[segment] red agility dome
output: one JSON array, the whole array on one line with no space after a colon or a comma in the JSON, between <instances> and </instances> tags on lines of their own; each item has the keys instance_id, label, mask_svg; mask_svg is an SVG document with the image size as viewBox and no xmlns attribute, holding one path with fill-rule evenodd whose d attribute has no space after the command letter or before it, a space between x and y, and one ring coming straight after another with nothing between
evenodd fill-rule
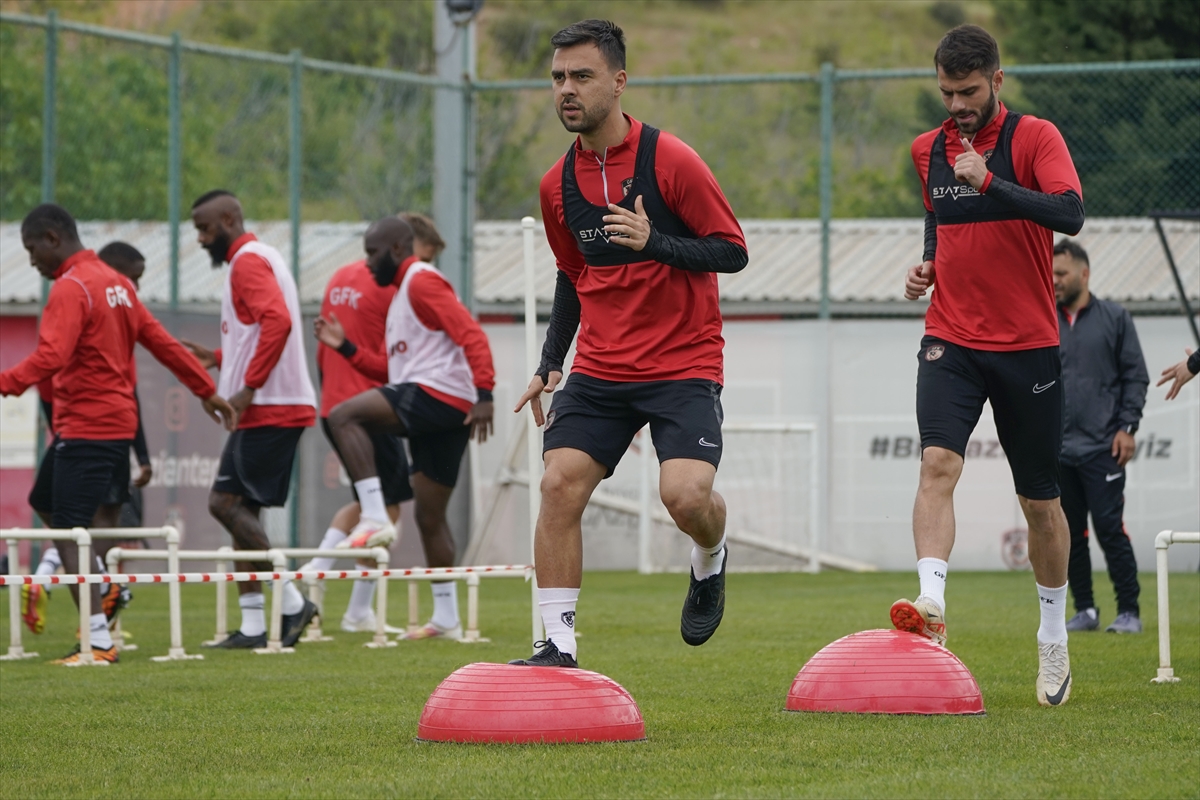
<instances>
[{"instance_id":1,"label":"red agility dome","mask_svg":"<svg viewBox=\"0 0 1200 800\"><path fill-rule=\"evenodd\" d=\"M520 666L476 662L455 671L434 690L419 720L418 739L451 742L546 743L630 741L645 739L644 721L636 703L625 689L604 675L580 669Z\"/></svg>"},{"instance_id":2,"label":"red agility dome","mask_svg":"<svg viewBox=\"0 0 1200 800\"><path fill-rule=\"evenodd\" d=\"M919 635L893 630L871 630L844 637L823 648L804 665L794 680L787 699L787 711L806 711L896 714L984 714L984 707L979 686L966 666L951 652Z\"/></svg>"}]
</instances>

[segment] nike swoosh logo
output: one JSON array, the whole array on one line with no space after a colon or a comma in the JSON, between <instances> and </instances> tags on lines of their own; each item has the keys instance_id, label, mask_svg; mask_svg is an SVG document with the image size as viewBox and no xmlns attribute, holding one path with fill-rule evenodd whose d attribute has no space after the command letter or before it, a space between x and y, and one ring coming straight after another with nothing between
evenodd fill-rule
<instances>
[{"instance_id":1,"label":"nike swoosh logo","mask_svg":"<svg viewBox=\"0 0 1200 800\"><path fill-rule=\"evenodd\" d=\"M1041 393L1053 386L1057 381L1051 381L1051 382L1043 386L1036 384L1033 388L1033 393Z\"/></svg>"},{"instance_id":2,"label":"nike swoosh logo","mask_svg":"<svg viewBox=\"0 0 1200 800\"><path fill-rule=\"evenodd\" d=\"M704 437L699 438L699 445L706 447L719 447L718 444L711 443L706 441Z\"/></svg>"},{"instance_id":3,"label":"nike swoosh logo","mask_svg":"<svg viewBox=\"0 0 1200 800\"><path fill-rule=\"evenodd\" d=\"M1052 705L1057 705L1061 703L1071 680L1071 675L1069 671L1067 676L1057 693L1054 695L1047 695L1047 701Z\"/></svg>"},{"instance_id":4,"label":"nike swoosh logo","mask_svg":"<svg viewBox=\"0 0 1200 800\"><path fill-rule=\"evenodd\" d=\"M1122 471L1114 474L1106 474L1105 478L1106 482L1111 482L1121 477L1123 475Z\"/></svg>"}]
</instances>

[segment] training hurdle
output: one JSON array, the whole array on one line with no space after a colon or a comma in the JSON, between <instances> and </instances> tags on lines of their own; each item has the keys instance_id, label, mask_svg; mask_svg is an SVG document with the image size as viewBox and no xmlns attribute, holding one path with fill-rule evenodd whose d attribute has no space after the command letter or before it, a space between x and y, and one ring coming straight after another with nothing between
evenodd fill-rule
<instances>
[{"instance_id":1,"label":"training hurdle","mask_svg":"<svg viewBox=\"0 0 1200 800\"><path fill-rule=\"evenodd\" d=\"M18 540L74 540L79 547L80 567L84 574L92 574L92 542L96 539L122 539L161 538L166 540L168 549L177 548L180 536L177 529L171 526L164 526L156 528L32 529L17 528L0 531L0 538L7 540L10 570L15 570L18 563ZM0 660L14 660L37 657L37 653L26 652L23 647L20 612L20 590L17 584L10 587L10 644L7 652ZM79 600L80 622L80 643L81 657L79 663L90 665L108 663L94 661L91 653L90 638L91 593L81 593ZM119 638L121 632L117 629L113 634Z\"/></svg>"},{"instance_id":2,"label":"training hurdle","mask_svg":"<svg viewBox=\"0 0 1200 800\"><path fill-rule=\"evenodd\" d=\"M285 571L288 558L319 557L360 557L373 559L382 570L388 567L388 552L382 548L366 548L342 550L330 550L295 548L274 548L263 551L238 551L225 546L214 551L172 550L169 546L167 551L113 548L107 555L108 573L118 573L117 566L121 560L168 560L168 573L179 573L179 562L186 560L217 561L218 572L225 572L227 562L269 560L276 571ZM178 584L170 584L170 623L171 646L167 656L151 659L156 661L202 659L202 655L188 655L182 646L181 611ZM255 651L265 654L291 652L291 648L282 648L282 600L283 582L275 582L272 589L272 608L267 647ZM217 631L213 639L204 644L215 645L227 638L225 609L227 604L226 583L217 584ZM374 646L389 646L382 626L377 624ZM386 586L379 597L386 608Z\"/></svg>"},{"instance_id":3,"label":"training hurdle","mask_svg":"<svg viewBox=\"0 0 1200 800\"><path fill-rule=\"evenodd\" d=\"M1170 683L1179 682L1180 678L1175 676L1171 664L1169 618L1168 551L1171 544L1190 543L1200 543L1200 532L1185 532L1165 530L1157 534L1155 541L1156 552L1159 646L1160 662L1156 677L1152 679L1152 683Z\"/></svg>"}]
</instances>

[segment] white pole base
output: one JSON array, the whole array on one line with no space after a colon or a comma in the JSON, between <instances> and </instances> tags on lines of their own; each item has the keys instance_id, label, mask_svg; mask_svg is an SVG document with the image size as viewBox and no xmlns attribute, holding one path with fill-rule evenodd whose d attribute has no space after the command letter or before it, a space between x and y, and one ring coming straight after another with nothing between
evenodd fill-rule
<instances>
[{"instance_id":1,"label":"white pole base","mask_svg":"<svg viewBox=\"0 0 1200 800\"><path fill-rule=\"evenodd\" d=\"M151 657L150 661L159 662L164 662L184 660L203 660L204 656L200 654L189 654L182 648L170 648L167 656L161 656Z\"/></svg>"},{"instance_id":2,"label":"white pole base","mask_svg":"<svg viewBox=\"0 0 1200 800\"><path fill-rule=\"evenodd\" d=\"M386 637L381 640L377 639L370 642L365 643L364 646L371 649L379 649L397 647L398 643L395 641L387 640Z\"/></svg>"},{"instance_id":3,"label":"white pole base","mask_svg":"<svg viewBox=\"0 0 1200 800\"><path fill-rule=\"evenodd\" d=\"M262 648L254 648L253 653L261 655L284 654L290 654L295 652L295 648L278 646L275 647L269 646Z\"/></svg>"},{"instance_id":4,"label":"white pole base","mask_svg":"<svg viewBox=\"0 0 1200 800\"><path fill-rule=\"evenodd\" d=\"M10 646L6 655L0 655L0 661L9 661L36 658L40 655L35 652L26 652L22 646Z\"/></svg>"},{"instance_id":5,"label":"white pole base","mask_svg":"<svg viewBox=\"0 0 1200 800\"><path fill-rule=\"evenodd\" d=\"M1180 682L1180 678L1174 675L1173 668L1169 667L1164 668L1160 667L1157 671L1157 677L1151 680L1152 683L1160 684L1165 683L1175 683Z\"/></svg>"},{"instance_id":6,"label":"white pole base","mask_svg":"<svg viewBox=\"0 0 1200 800\"><path fill-rule=\"evenodd\" d=\"M213 639L202 642L202 646L209 647L214 647L227 639L230 634L222 634L213 638Z\"/></svg>"},{"instance_id":7,"label":"white pole base","mask_svg":"<svg viewBox=\"0 0 1200 800\"><path fill-rule=\"evenodd\" d=\"M334 637L323 635L323 634L320 628L313 628L310 626L305 635L300 641L308 643L311 642L327 642L334 641Z\"/></svg>"}]
</instances>

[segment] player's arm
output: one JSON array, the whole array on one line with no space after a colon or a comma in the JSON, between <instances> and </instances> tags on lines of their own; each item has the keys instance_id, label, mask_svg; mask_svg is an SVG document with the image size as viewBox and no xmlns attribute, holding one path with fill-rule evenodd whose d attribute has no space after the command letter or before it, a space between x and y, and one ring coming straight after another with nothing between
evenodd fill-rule
<instances>
[{"instance_id":1,"label":"player's arm","mask_svg":"<svg viewBox=\"0 0 1200 800\"><path fill-rule=\"evenodd\" d=\"M1119 428L1132 433L1136 428L1143 414L1149 382L1149 377L1138 335L1131 316L1127 311L1123 311L1120 322L1122 327L1118 354L1120 394L1118 420Z\"/></svg>"},{"instance_id":2,"label":"player's arm","mask_svg":"<svg viewBox=\"0 0 1200 800\"><path fill-rule=\"evenodd\" d=\"M937 238L937 217L933 211L927 184L929 147L927 135L916 138L911 149L911 155L921 185L923 201L926 209L923 232L923 246L922 263L908 269L905 276L905 299L916 300L924 296L934 284Z\"/></svg>"},{"instance_id":3,"label":"player's arm","mask_svg":"<svg viewBox=\"0 0 1200 800\"><path fill-rule=\"evenodd\" d=\"M74 352L91 306L86 290L76 280L60 279L52 285L38 332L38 343L33 353L11 368L0 373L0 395L21 395L28 387L51 377L67 364Z\"/></svg>"},{"instance_id":4,"label":"player's arm","mask_svg":"<svg viewBox=\"0 0 1200 800\"><path fill-rule=\"evenodd\" d=\"M260 331L254 354L247 367L244 386L252 391L262 387L282 355L291 331L291 320L284 296L269 264L261 258L251 256L240 259L231 276L231 282L234 296L240 299L252 321L260 325Z\"/></svg>"},{"instance_id":5,"label":"player's arm","mask_svg":"<svg viewBox=\"0 0 1200 800\"><path fill-rule=\"evenodd\" d=\"M214 421L223 422L226 429L231 431L236 428L237 414L227 401L216 394L216 386L199 360L167 331L139 301L135 301L134 310L138 317L138 341L197 397L201 399L204 409Z\"/></svg>"},{"instance_id":6,"label":"player's arm","mask_svg":"<svg viewBox=\"0 0 1200 800\"><path fill-rule=\"evenodd\" d=\"M135 385L134 396L138 419L138 425L133 442L133 449L140 469L139 474L134 480L134 485L140 488L146 486L152 478L152 470L142 416L142 410L139 397Z\"/></svg>"},{"instance_id":7,"label":"player's arm","mask_svg":"<svg viewBox=\"0 0 1200 800\"><path fill-rule=\"evenodd\" d=\"M361 347L346 337L344 327L334 313L330 312L329 317L321 316L314 321L314 333L321 344L335 351L347 360L359 372L377 383L384 384L388 382L388 369L386 352L379 348L369 348Z\"/></svg>"}]
</instances>

